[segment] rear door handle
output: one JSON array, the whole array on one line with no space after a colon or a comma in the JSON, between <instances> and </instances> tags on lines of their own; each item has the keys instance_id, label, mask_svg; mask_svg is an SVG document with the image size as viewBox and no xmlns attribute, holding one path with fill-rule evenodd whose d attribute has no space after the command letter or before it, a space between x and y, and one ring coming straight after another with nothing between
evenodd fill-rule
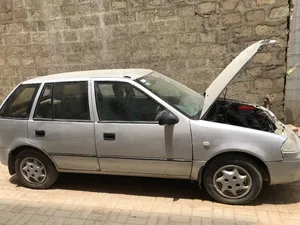
<instances>
[{"instance_id":1,"label":"rear door handle","mask_svg":"<svg viewBox=\"0 0 300 225\"><path fill-rule=\"evenodd\" d=\"M110 141L115 140L115 133L104 133L103 136L104 140Z\"/></svg>"},{"instance_id":2,"label":"rear door handle","mask_svg":"<svg viewBox=\"0 0 300 225\"><path fill-rule=\"evenodd\" d=\"M45 131L43 130L35 130L35 136L38 137L44 137L45 135Z\"/></svg>"}]
</instances>

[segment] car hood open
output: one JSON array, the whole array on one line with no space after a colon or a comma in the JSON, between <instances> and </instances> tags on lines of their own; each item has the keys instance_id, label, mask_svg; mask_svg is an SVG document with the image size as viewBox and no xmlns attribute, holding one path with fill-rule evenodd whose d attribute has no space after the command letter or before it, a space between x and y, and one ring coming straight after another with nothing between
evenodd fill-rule
<instances>
[{"instance_id":1,"label":"car hood open","mask_svg":"<svg viewBox=\"0 0 300 225\"><path fill-rule=\"evenodd\" d=\"M277 43L276 42L275 40L261 40L251 45L244 50L225 68L211 84L207 89L205 92L205 98L203 106L200 117L200 120L205 115L221 93L225 88L237 74L244 65L260 50L262 46L273 44Z\"/></svg>"}]
</instances>

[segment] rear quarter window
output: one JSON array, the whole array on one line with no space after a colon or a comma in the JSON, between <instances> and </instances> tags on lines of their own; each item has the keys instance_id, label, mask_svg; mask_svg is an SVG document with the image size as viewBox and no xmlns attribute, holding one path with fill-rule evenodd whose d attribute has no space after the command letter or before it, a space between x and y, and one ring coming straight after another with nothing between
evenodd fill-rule
<instances>
[{"instance_id":1,"label":"rear quarter window","mask_svg":"<svg viewBox=\"0 0 300 225\"><path fill-rule=\"evenodd\" d=\"M28 119L33 102L40 84L23 84L25 85L20 85L9 97L3 105L1 109L0 110L0 117L7 118L13 118Z\"/></svg>"}]
</instances>

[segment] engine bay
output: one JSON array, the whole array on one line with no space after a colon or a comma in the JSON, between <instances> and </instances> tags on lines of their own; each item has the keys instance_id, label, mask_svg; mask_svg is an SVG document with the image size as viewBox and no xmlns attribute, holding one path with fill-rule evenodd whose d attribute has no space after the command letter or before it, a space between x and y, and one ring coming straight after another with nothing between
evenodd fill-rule
<instances>
[{"instance_id":1,"label":"engine bay","mask_svg":"<svg viewBox=\"0 0 300 225\"><path fill-rule=\"evenodd\" d=\"M233 100L222 99L218 99L212 106L204 120L233 125L249 128L260 130L268 132L273 132L276 130L276 126L272 121L267 113L263 110L252 105L246 103Z\"/></svg>"}]
</instances>

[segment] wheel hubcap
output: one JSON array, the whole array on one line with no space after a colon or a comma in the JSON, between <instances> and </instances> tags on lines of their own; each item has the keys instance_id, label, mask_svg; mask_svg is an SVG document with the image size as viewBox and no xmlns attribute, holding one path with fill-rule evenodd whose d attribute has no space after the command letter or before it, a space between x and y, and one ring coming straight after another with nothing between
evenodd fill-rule
<instances>
[{"instance_id":1,"label":"wheel hubcap","mask_svg":"<svg viewBox=\"0 0 300 225\"><path fill-rule=\"evenodd\" d=\"M20 166L21 175L30 183L35 183L40 184L44 182L46 178L47 172L45 167L41 161L33 157L27 157L21 161Z\"/></svg>"},{"instance_id":2,"label":"wheel hubcap","mask_svg":"<svg viewBox=\"0 0 300 225\"><path fill-rule=\"evenodd\" d=\"M213 177L213 184L217 192L221 195L227 198L234 199L241 198L247 195L250 191L252 187L252 181L251 177L247 171L241 167L236 165L226 165L217 170Z\"/></svg>"}]
</instances>

